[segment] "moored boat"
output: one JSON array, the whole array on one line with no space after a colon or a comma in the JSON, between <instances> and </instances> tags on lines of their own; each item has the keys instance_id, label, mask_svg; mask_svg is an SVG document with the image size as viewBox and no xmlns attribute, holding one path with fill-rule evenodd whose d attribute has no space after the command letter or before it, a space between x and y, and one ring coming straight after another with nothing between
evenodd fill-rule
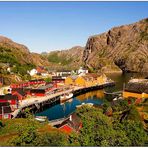
<instances>
[{"instance_id":1,"label":"moored boat","mask_svg":"<svg viewBox=\"0 0 148 148\"><path fill-rule=\"evenodd\" d=\"M35 119L38 121L43 122L47 120L47 116L35 116Z\"/></svg>"},{"instance_id":2,"label":"moored boat","mask_svg":"<svg viewBox=\"0 0 148 148\"><path fill-rule=\"evenodd\" d=\"M79 108L83 106L83 105L87 105L91 107L95 104L92 103L83 103L81 104L76 106L76 108Z\"/></svg>"},{"instance_id":3,"label":"moored boat","mask_svg":"<svg viewBox=\"0 0 148 148\"><path fill-rule=\"evenodd\" d=\"M67 101L73 97L73 93L68 93L70 94L67 94L60 96L60 101L61 103Z\"/></svg>"}]
</instances>

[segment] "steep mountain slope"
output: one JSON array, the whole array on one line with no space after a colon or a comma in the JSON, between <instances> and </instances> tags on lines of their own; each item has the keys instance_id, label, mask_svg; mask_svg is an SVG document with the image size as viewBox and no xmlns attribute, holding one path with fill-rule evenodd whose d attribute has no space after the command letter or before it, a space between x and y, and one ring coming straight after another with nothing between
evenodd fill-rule
<instances>
[{"instance_id":1,"label":"steep mountain slope","mask_svg":"<svg viewBox=\"0 0 148 148\"><path fill-rule=\"evenodd\" d=\"M79 68L82 64L83 61L82 60L84 49L84 47L76 46L74 47L70 48L72 49L58 51L54 51L50 52L47 56L48 57L48 61L51 63L53 63L53 65L49 67L52 68L61 70L65 69L66 70L70 70Z\"/></svg>"},{"instance_id":2,"label":"steep mountain slope","mask_svg":"<svg viewBox=\"0 0 148 148\"><path fill-rule=\"evenodd\" d=\"M26 64L32 64L37 66L38 65L47 65L49 64L48 60L43 57L39 54L35 53L30 53L29 49L26 46L16 43L9 39L5 37L1 36L0 37L0 63L9 63L10 65L21 64L21 65Z\"/></svg>"},{"instance_id":3,"label":"steep mountain slope","mask_svg":"<svg viewBox=\"0 0 148 148\"><path fill-rule=\"evenodd\" d=\"M113 28L107 32L103 33L102 34L89 37L83 55L83 63L89 67L99 70L105 70L109 69L115 71L119 71L119 67L123 72L129 71L140 72L147 72L148 70L148 18L140 21L136 23Z\"/></svg>"}]
</instances>

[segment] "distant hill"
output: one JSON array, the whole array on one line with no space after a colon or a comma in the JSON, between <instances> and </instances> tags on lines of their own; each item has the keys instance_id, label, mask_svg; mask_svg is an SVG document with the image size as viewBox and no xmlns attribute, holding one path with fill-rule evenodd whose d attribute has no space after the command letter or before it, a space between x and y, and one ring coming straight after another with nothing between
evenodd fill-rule
<instances>
[{"instance_id":1,"label":"distant hill","mask_svg":"<svg viewBox=\"0 0 148 148\"><path fill-rule=\"evenodd\" d=\"M37 66L38 65L47 65L49 64L47 60L48 59L46 59L42 56L39 54L35 53L31 53L27 47L23 45L16 43L10 39L6 38L7 37L0 36L0 63L8 63L12 65L17 63L22 65L25 64L32 64Z\"/></svg>"},{"instance_id":2,"label":"distant hill","mask_svg":"<svg viewBox=\"0 0 148 148\"><path fill-rule=\"evenodd\" d=\"M51 63L52 63L54 64L50 67L52 68L58 69L61 70L59 69L63 70L61 69L70 70L77 69L82 65L83 61L82 61L84 49L85 48L80 46L76 46L74 47L70 48L72 49L57 51L53 51L47 54L48 61Z\"/></svg>"}]
</instances>

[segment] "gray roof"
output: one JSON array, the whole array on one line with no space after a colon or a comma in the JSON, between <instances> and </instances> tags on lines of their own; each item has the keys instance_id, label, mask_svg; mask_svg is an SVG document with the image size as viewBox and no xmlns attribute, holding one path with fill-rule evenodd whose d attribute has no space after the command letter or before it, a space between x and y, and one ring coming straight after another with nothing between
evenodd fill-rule
<instances>
[{"instance_id":1,"label":"gray roof","mask_svg":"<svg viewBox=\"0 0 148 148\"><path fill-rule=\"evenodd\" d=\"M73 75L69 77L73 79L73 80L77 79L78 75Z\"/></svg>"},{"instance_id":2,"label":"gray roof","mask_svg":"<svg viewBox=\"0 0 148 148\"><path fill-rule=\"evenodd\" d=\"M44 89L42 90L53 87L53 85L51 84L46 84L48 85L41 86L36 89Z\"/></svg>"}]
</instances>

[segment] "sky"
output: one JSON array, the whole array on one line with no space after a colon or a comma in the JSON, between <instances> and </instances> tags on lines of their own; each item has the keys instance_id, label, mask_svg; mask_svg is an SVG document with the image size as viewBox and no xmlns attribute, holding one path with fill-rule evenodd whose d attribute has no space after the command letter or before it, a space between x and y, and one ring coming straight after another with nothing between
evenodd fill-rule
<instances>
[{"instance_id":1,"label":"sky","mask_svg":"<svg viewBox=\"0 0 148 148\"><path fill-rule=\"evenodd\" d=\"M107 31L113 27L129 24L136 22L140 20L148 17L148 1L142 2L4 2L0 1L0 35L7 37L18 43L23 44L27 46L31 52L38 52L36 53L47 52L57 50L68 49L74 46L85 46L88 38L90 36L102 33Z\"/></svg>"}]
</instances>

